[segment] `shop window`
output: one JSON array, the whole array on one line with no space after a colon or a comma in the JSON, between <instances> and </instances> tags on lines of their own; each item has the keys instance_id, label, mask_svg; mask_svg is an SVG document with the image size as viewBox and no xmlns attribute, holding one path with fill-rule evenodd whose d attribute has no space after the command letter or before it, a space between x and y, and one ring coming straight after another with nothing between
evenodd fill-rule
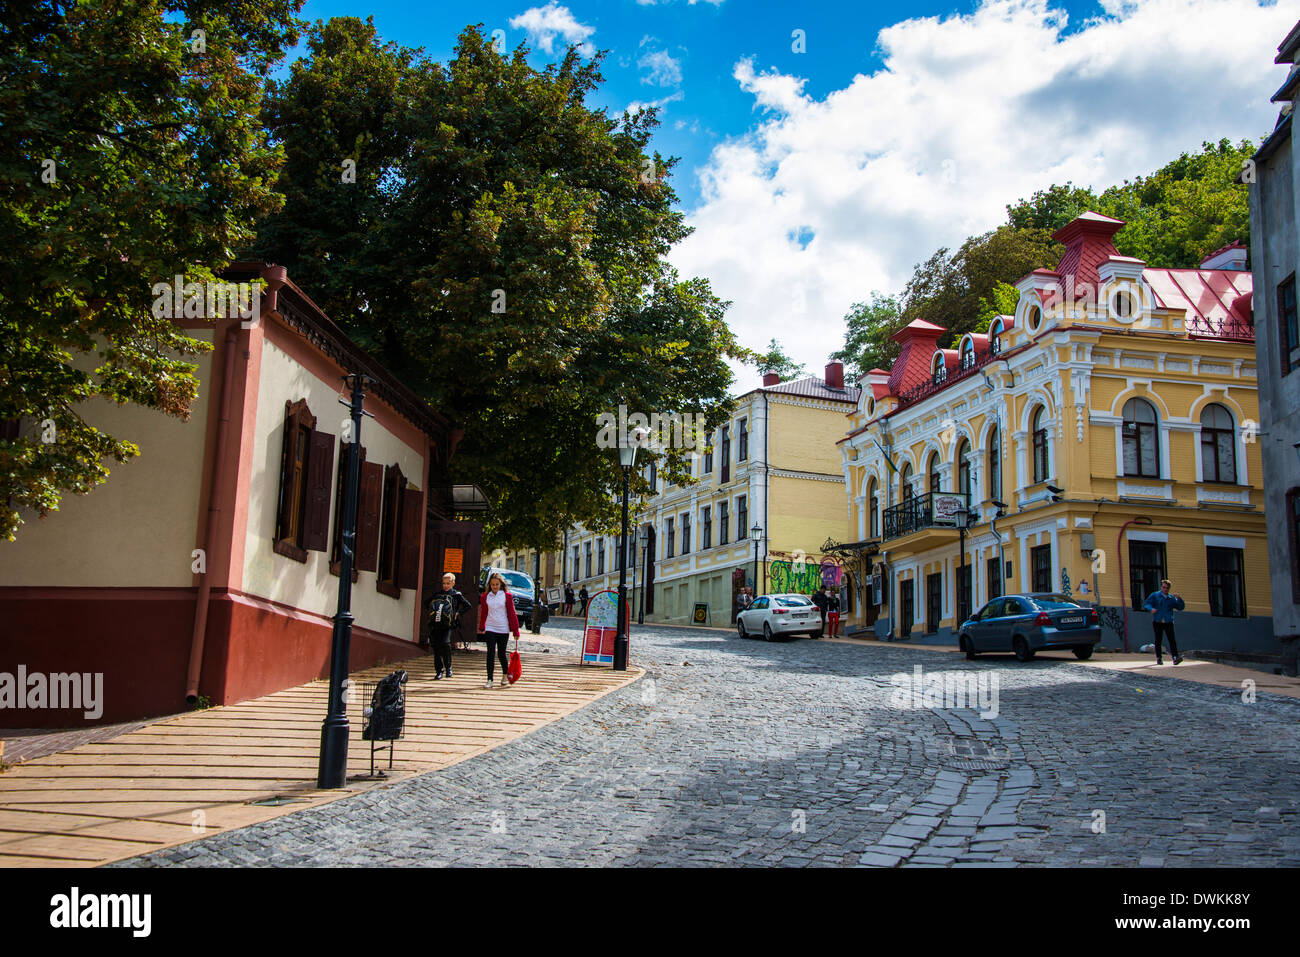
<instances>
[{"instance_id":1,"label":"shop window","mask_svg":"<svg viewBox=\"0 0 1300 957\"><path fill-rule=\"evenodd\" d=\"M1049 593L1054 591L1052 573L1052 557L1050 544L1030 548L1031 583L1031 588L1033 592Z\"/></svg>"},{"instance_id":2,"label":"shop window","mask_svg":"<svg viewBox=\"0 0 1300 957\"><path fill-rule=\"evenodd\" d=\"M1131 607L1135 610L1143 610L1144 602L1148 596L1159 589L1161 581L1166 577L1166 551L1165 544L1160 542L1129 541L1129 548Z\"/></svg>"},{"instance_id":3,"label":"shop window","mask_svg":"<svg viewBox=\"0 0 1300 957\"><path fill-rule=\"evenodd\" d=\"M1207 556L1208 598L1211 615L1223 617L1246 617L1243 571L1243 550L1234 548L1207 547Z\"/></svg>"},{"instance_id":4,"label":"shop window","mask_svg":"<svg viewBox=\"0 0 1300 957\"><path fill-rule=\"evenodd\" d=\"M1002 596L1002 577L1001 560L996 557L987 560L987 575L988 595L990 599Z\"/></svg>"}]
</instances>

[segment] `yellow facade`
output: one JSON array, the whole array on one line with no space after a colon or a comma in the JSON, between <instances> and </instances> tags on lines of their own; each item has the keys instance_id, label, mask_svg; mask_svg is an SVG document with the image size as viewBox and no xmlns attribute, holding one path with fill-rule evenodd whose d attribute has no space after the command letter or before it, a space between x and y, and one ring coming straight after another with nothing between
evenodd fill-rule
<instances>
[{"instance_id":1,"label":"yellow facade","mask_svg":"<svg viewBox=\"0 0 1300 957\"><path fill-rule=\"evenodd\" d=\"M1193 647L1251 650L1267 648L1272 636L1253 340L1241 325L1196 318L1163 286L1158 297L1145 287L1165 282L1168 274L1116 256L1114 270L1102 267L1096 302L1053 302L1050 287L1060 276L1036 273L1022 281L1016 314L1001 318L997 346L971 341L969 368L960 365L965 338L949 359L935 358L930 384L896 396L879 373L850 418L850 433L840 443L848 485L850 524L871 546L859 553L859 572L880 574L881 604L870 589L850 617L850 625L879 634L958 642L961 620L995 594L1070 590L1074 596L1099 604L1112 628L1102 640L1118 641L1127 612L1129 643L1133 648L1151 641L1150 616L1133 608L1133 591L1153 588L1165 576L1187 604L1178 620L1180 639ZM936 520L944 504L961 503L967 487L971 525L964 531ZM1147 306L1136 320L1114 306L1115 289L1131 289ZM963 537L972 593L965 603L959 584ZM912 503L901 479L910 468ZM1235 287L1206 272L1222 289ZM932 478L941 496L931 501ZM888 451L894 473L876 443Z\"/></svg>"},{"instance_id":2,"label":"yellow facade","mask_svg":"<svg viewBox=\"0 0 1300 957\"><path fill-rule=\"evenodd\" d=\"M842 370L828 368L828 379L809 378L787 383L774 382L739 397L728 425L728 469L724 482L722 429L709 436L714 448L710 470L702 453L693 458L691 484L680 486L659 483L658 492L639 504L633 536L646 529L649 545L644 552L639 546L628 578L632 604L649 621L685 624L692 622L697 603L708 605L707 624L726 627L731 621L736 593L742 585L754 586L757 593L791 585L794 564L808 570L798 582L810 583L817 575L825 541L843 541L848 529L844 477L835 443L843 435L846 412L856 403L857 389L842 387ZM562 570L576 591L584 585L590 593L618 586L617 537L580 528L571 529ZM682 538L683 519L690 525L689 543ZM653 574L653 588L645 590L646 573ZM727 517L725 541L720 523L724 509ZM760 529L757 548L751 532L755 525ZM592 567L587 569L587 546L592 548ZM598 556L606 552L603 570Z\"/></svg>"}]
</instances>

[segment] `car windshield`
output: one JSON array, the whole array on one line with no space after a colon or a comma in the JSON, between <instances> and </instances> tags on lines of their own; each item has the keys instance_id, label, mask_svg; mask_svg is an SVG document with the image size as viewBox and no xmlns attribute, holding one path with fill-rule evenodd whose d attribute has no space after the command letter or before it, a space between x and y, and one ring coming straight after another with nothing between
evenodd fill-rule
<instances>
[{"instance_id":1,"label":"car windshield","mask_svg":"<svg viewBox=\"0 0 1300 957\"><path fill-rule=\"evenodd\" d=\"M775 599L782 606L790 607L811 606L813 602L802 596L780 596Z\"/></svg>"},{"instance_id":2,"label":"car windshield","mask_svg":"<svg viewBox=\"0 0 1300 957\"><path fill-rule=\"evenodd\" d=\"M532 585L529 579L525 576L521 574L509 571L498 571L497 573L504 579L507 590L516 591L522 591L526 593L531 593L532 589Z\"/></svg>"},{"instance_id":3,"label":"car windshield","mask_svg":"<svg viewBox=\"0 0 1300 957\"><path fill-rule=\"evenodd\" d=\"M1037 607L1043 610L1052 610L1066 608L1076 608L1083 607L1080 603L1068 596L1057 594L1036 596L1031 599Z\"/></svg>"}]
</instances>

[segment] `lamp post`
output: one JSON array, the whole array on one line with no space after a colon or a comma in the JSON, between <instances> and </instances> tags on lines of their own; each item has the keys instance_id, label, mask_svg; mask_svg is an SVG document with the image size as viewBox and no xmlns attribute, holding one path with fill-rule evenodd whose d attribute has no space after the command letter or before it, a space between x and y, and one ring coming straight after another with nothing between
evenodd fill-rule
<instances>
[{"instance_id":1,"label":"lamp post","mask_svg":"<svg viewBox=\"0 0 1300 957\"><path fill-rule=\"evenodd\" d=\"M343 377L351 388L350 406L352 432L348 446L347 477L344 496L341 564L337 608L333 627L327 717L323 720L318 766L318 789L337 789L345 786L349 728L346 710L350 641L353 618L350 605L359 493L361 420L363 415L364 387L368 380L359 372Z\"/></svg>"},{"instance_id":2,"label":"lamp post","mask_svg":"<svg viewBox=\"0 0 1300 957\"><path fill-rule=\"evenodd\" d=\"M755 550L754 563L754 578L755 588L757 591L758 579L758 554L759 546L762 536L763 529L756 521L750 530L750 536L754 543Z\"/></svg>"},{"instance_id":3,"label":"lamp post","mask_svg":"<svg viewBox=\"0 0 1300 957\"><path fill-rule=\"evenodd\" d=\"M619 446L619 459L623 472L623 486L620 549L621 556L619 582L618 620L615 640L613 670L626 672L628 655L627 612L629 607L627 603L627 553L630 473L635 463L637 447L644 439L645 431L637 428L631 435L625 436Z\"/></svg>"},{"instance_id":4,"label":"lamp post","mask_svg":"<svg viewBox=\"0 0 1300 957\"><path fill-rule=\"evenodd\" d=\"M641 525L638 537L642 559L646 564L648 569L648 557L646 557L646 550L648 545L649 533L647 525ZM646 576L643 572L640 599L638 605L638 625L644 624L644 613L646 582Z\"/></svg>"},{"instance_id":5,"label":"lamp post","mask_svg":"<svg viewBox=\"0 0 1300 957\"><path fill-rule=\"evenodd\" d=\"M971 526L973 514L966 502L958 507L955 513L959 534L960 568L959 583L964 581L963 592L959 596L958 616L963 621L972 613L971 591L971 582L967 579L966 572L965 531Z\"/></svg>"}]
</instances>

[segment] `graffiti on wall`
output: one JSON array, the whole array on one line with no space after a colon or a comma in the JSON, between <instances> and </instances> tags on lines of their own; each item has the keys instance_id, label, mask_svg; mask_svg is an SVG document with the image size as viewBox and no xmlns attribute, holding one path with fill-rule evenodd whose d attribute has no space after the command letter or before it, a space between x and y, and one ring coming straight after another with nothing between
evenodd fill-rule
<instances>
[{"instance_id":1,"label":"graffiti on wall","mask_svg":"<svg viewBox=\"0 0 1300 957\"><path fill-rule=\"evenodd\" d=\"M808 594L826 587L839 588L842 581L842 568L832 559L823 559L820 563L813 561L801 561L777 560L770 562L769 571L770 592L775 593L787 593Z\"/></svg>"}]
</instances>

